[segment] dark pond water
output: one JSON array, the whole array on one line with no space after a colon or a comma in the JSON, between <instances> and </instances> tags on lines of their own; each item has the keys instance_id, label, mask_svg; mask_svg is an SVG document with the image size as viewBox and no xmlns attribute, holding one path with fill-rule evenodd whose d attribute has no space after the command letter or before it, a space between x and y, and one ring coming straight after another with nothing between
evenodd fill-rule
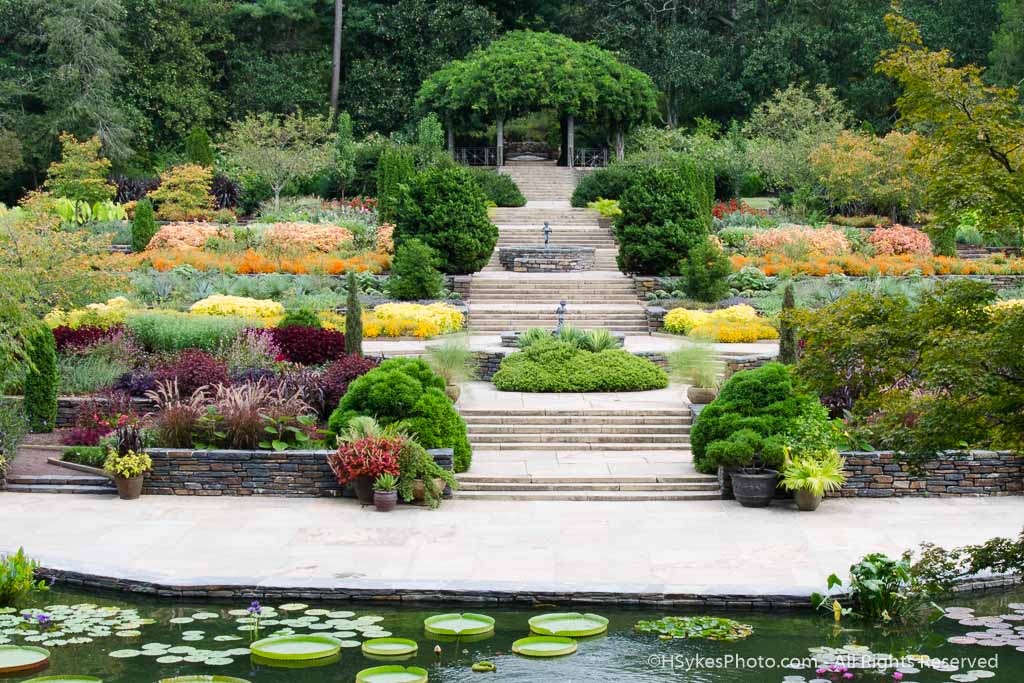
<instances>
[{"instance_id":1,"label":"dark pond water","mask_svg":"<svg viewBox=\"0 0 1024 683\"><path fill-rule=\"evenodd\" d=\"M818 675L808 659L814 651L825 657L839 647L862 663L881 655L930 657L947 662L929 665L914 660L903 663L902 681L922 683L982 680L1024 683L1024 590L961 600L955 605L974 608L976 617L1005 615L1003 619L965 625L945 617L896 633L851 622L836 630L828 617L805 613L721 613L752 626L753 636L736 643L688 640L665 641L633 630L637 620L687 614L676 610L593 609L610 620L608 635L579 640L577 653L560 658L534 659L511 654L512 641L528 635L527 619L540 613L567 611L551 605L530 609L479 609L497 620L495 635L478 641L441 642L424 633L423 618L466 607L392 608L361 603L342 604L272 605L260 628L261 637L283 628L298 633L328 634L347 641L338 662L312 669L280 669L255 664L245 648L250 641L244 601L228 604L158 602L105 594L72 592L54 589L31 603L53 617L56 630L36 635L38 627L11 626L17 614L0 616L0 643L45 645L53 652L48 669L29 675L3 677L3 682L19 683L40 676L79 674L100 677L107 683L152 683L178 675L214 674L240 677L256 683L351 683L360 669L381 665L363 654L358 646L363 639L385 634L417 640L420 651L402 664L424 666L433 682L488 681L559 682L597 681L790 682L820 680L893 681L896 668L851 668L852 679L836 674ZM496 673L473 673L469 666L484 659L496 664ZM967 635L986 644L952 644L947 638Z\"/></svg>"}]
</instances>

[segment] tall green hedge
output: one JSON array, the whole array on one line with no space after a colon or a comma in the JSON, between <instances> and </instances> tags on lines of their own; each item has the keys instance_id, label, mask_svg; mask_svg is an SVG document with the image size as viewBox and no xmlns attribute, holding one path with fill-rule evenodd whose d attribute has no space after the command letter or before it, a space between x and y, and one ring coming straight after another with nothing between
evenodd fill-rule
<instances>
[{"instance_id":1,"label":"tall green hedge","mask_svg":"<svg viewBox=\"0 0 1024 683\"><path fill-rule=\"evenodd\" d=\"M56 425L58 384L59 382L55 339L50 329L41 323L29 338L30 348L29 358L31 362L27 371L24 386L24 405L30 428L34 432L51 432Z\"/></svg>"},{"instance_id":2,"label":"tall green hedge","mask_svg":"<svg viewBox=\"0 0 1024 683\"><path fill-rule=\"evenodd\" d=\"M709 169L703 164L685 157L674 157L657 166L637 168L633 182L620 198L621 214L616 221L616 231L620 249L618 257L619 267L623 272L650 275L673 275L677 273L680 262L688 256L690 249L699 243L710 231L714 194L713 179Z\"/></svg>"},{"instance_id":3,"label":"tall green hedge","mask_svg":"<svg viewBox=\"0 0 1024 683\"><path fill-rule=\"evenodd\" d=\"M488 217L486 195L467 170L457 167L430 168L416 174L404 188L394 217L396 247L408 239L416 238L433 248L439 257L439 267L447 274L470 274L483 268L490 258L498 239L498 230Z\"/></svg>"}]
</instances>

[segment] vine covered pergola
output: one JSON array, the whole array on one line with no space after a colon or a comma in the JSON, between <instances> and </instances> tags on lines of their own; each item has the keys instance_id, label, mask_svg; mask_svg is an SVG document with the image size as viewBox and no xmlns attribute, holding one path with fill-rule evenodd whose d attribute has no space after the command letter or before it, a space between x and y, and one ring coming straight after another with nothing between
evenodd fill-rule
<instances>
[{"instance_id":1,"label":"vine covered pergola","mask_svg":"<svg viewBox=\"0 0 1024 683\"><path fill-rule=\"evenodd\" d=\"M417 105L423 112L434 112L446 122L448 146L453 152L455 127L493 119L497 130L496 165L504 164L504 143L503 126L505 121L538 110L556 111L562 124L564 165L574 165L574 127L576 121L585 120L606 128L614 142L617 157L622 159L624 134L631 127L649 120L657 110L656 91L650 78L642 72L619 61L615 55L592 44L576 42L562 35L517 30L460 60L452 61L430 76L422 85L417 98Z\"/></svg>"}]
</instances>

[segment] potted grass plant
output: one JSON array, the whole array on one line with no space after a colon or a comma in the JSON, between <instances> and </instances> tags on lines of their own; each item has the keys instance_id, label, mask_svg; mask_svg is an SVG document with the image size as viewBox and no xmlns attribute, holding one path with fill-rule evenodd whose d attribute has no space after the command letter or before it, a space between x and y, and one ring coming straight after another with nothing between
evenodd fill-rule
<instances>
[{"instance_id":1,"label":"potted grass plant","mask_svg":"<svg viewBox=\"0 0 1024 683\"><path fill-rule=\"evenodd\" d=\"M378 476L374 482L373 487L374 491L373 496L374 505L377 511L384 512L389 512L395 509L398 498L397 487L398 481L398 477L390 473L385 473Z\"/></svg>"},{"instance_id":2,"label":"potted grass plant","mask_svg":"<svg viewBox=\"0 0 1024 683\"><path fill-rule=\"evenodd\" d=\"M669 370L673 378L687 384L687 398L691 404L704 405L711 403L717 396L720 383L718 362L713 347L707 342L697 341L686 345L668 355Z\"/></svg>"},{"instance_id":3,"label":"potted grass plant","mask_svg":"<svg viewBox=\"0 0 1024 683\"><path fill-rule=\"evenodd\" d=\"M446 385L445 393L454 403L458 400L461 393L461 383L475 379L478 372L478 366L475 358L469 347L468 337L464 335L456 335L436 345L428 345L425 352L424 359L437 375L444 379Z\"/></svg>"},{"instance_id":4,"label":"potted grass plant","mask_svg":"<svg viewBox=\"0 0 1024 683\"><path fill-rule=\"evenodd\" d=\"M782 487L793 492L797 508L802 511L815 511L826 494L840 490L846 481L844 460L834 448L822 455L810 454L788 460L783 468L782 477Z\"/></svg>"},{"instance_id":5,"label":"potted grass plant","mask_svg":"<svg viewBox=\"0 0 1024 683\"><path fill-rule=\"evenodd\" d=\"M145 474L152 469L152 460L145 450L145 439L142 431L136 425L123 425L114 432L114 445L110 447L103 468L114 480L120 500L135 500L141 496Z\"/></svg>"}]
</instances>

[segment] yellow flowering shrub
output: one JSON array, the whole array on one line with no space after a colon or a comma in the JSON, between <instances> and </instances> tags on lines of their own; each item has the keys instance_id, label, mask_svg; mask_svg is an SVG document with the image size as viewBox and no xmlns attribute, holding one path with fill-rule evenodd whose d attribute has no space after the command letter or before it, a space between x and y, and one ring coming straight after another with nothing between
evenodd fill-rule
<instances>
[{"instance_id":1,"label":"yellow flowering shrub","mask_svg":"<svg viewBox=\"0 0 1024 683\"><path fill-rule=\"evenodd\" d=\"M707 321L691 328L690 335L722 343L745 343L768 339L776 339L780 336L775 328L762 322L752 322Z\"/></svg>"},{"instance_id":2,"label":"yellow flowering shrub","mask_svg":"<svg viewBox=\"0 0 1024 683\"><path fill-rule=\"evenodd\" d=\"M44 320L51 329L61 326L65 326L74 329L84 326L91 326L106 329L118 324L124 323L127 316L134 308L131 302L124 297L114 297L103 303L90 304L84 307L66 312L59 309L55 309L45 316Z\"/></svg>"},{"instance_id":3,"label":"yellow flowering shrub","mask_svg":"<svg viewBox=\"0 0 1024 683\"><path fill-rule=\"evenodd\" d=\"M677 308L670 311L666 316L664 322L665 329L670 332L678 334L690 334L694 327L707 324L728 323L756 323L761 321L757 312L752 306L741 304L711 311Z\"/></svg>"},{"instance_id":4,"label":"yellow flowering shrub","mask_svg":"<svg viewBox=\"0 0 1024 683\"><path fill-rule=\"evenodd\" d=\"M1009 310L1019 308L1024 308L1024 299L1010 299L1006 300L998 301L992 305L991 308L996 311Z\"/></svg>"},{"instance_id":5,"label":"yellow flowering shrub","mask_svg":"<svg viewBox=\"0 0 1024 683\"><path fill-rule=\"evenodd\" d=\"M407 303L391 303L378 305L374 310L363 313L363 333L365 338L386 337L410 337L425 338L457 332L464 326L464 315L455 308L447 304L437 303L428 305ZM345 317L333 312L320 313L322 323L325 328L344 331Z\"/></svg>"},{"instance_id":6,"label":"yellow flowering shrub","mask_svg":"<svg viewBox=\"0 0 1024 683\"><path fill-rule=\"evenodd\" d=\"M282 304L271 300L223 295L212 295L193 304L189 309L191 313L208 315L231 316L260 319L268 323L275 322L284 315L284 308Z\"/></svg>"}]
</instances>

